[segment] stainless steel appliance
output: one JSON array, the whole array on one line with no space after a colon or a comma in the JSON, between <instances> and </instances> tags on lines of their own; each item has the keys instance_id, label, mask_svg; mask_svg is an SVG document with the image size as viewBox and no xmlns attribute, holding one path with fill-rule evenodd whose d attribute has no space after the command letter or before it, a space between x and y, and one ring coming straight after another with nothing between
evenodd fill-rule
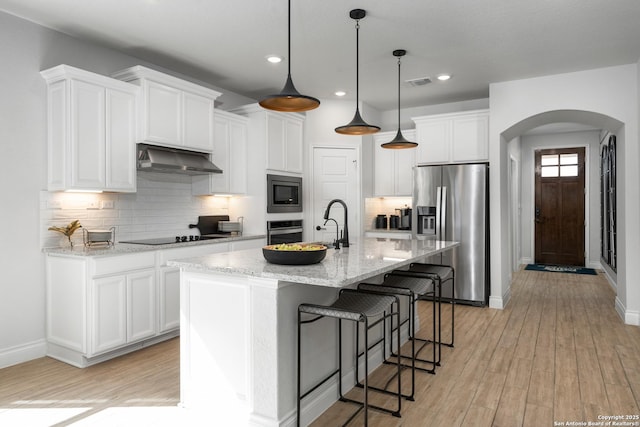
<instances>
[{"instance_id":1,"label":"stainless steel appliance","mask_svg":"<svg viewBox=\"0 0 640 427\"><path fill-rule=\"evenodd\" d=\"M414 168L414 184L413 205L415 209L417 226L415 231L417 235L438 240L459 241L461 246L432 258L427 262L447 264L455 267L455 301L477 305L487 305L489 295L489 243L488 164L460 164L455 165L421 166ZM443 296L451 295L451 289L443 288Z\"/></svg>"},{"instance_id":2,"label":"stainless steel appliance","mask_svg":"<svg viewBox=\"0 0 640 427\"><path fill-rule=\"evenodd\" d=\"M398 229L403 230L412 230L412 209L407 207L399 209L395 209L396 212L398 212L399 222Z\"/></svg>"},{"instance_id":3,"label":"stainless steel appliance","mask_svg":"<svg viewBox=\"0 0 640 427\"><path fill-rule=\"evenodd\" d=\"M213 173L222 173L224 172L209 160L209 154L178 149L144 144L137 144L138 152L137 169L143 171L184 174L191 175L205 175Z\"/></svg>"},{"instance_id":4,"label":"stainless steel appliance","mask_svg":"<svg viewBox=\"0 0 640 427\"><path fill-rule=\"evenodd\" d=\"M267 174L267 213L274 213L302 212L303 208L302 189L302 178L298 177L279 175Z\"/></svg>"},{"instance_id":5,"label":"stainless steel appliance","mask_svg":"<svg viewBox=\"0 0 640 427\"><path fill-rule=\"evenodd\" d=\"M303 224L302 220L282 220L280 221L267 221L267 240L268 244L290 243L301 242L303 238Z\"/></svg>"}]
</instances>

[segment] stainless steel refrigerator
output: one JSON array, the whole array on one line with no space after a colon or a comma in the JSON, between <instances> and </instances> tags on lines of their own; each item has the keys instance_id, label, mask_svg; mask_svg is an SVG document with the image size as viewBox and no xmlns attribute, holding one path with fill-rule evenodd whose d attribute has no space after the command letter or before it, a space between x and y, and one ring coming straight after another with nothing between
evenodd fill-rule
<instances>
[{"instance_id":1,"label":"stainless steel refrigerator","mask_svg":"<svg viewBox=\"0 0 640 427\"><path fill-rule=\"evenodd\" d=\"M455 268L455 296L456 302L478 305L487 305L489 295L489 231L488 164L459 164L428 166L417 166L414 171L414 186L413 201L415 226L413 230L416 235L439 240L460 241L460 246L446 253L430 258L427 262L450 265ZM451 284L443 286L443 298L451 296Z\"/></svg>"}]
</instances>

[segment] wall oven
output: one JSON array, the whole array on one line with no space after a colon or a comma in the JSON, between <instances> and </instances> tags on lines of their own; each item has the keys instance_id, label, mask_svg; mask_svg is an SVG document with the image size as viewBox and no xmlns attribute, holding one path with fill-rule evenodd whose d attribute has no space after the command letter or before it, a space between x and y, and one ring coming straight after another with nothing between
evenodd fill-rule
<instances>
[{"instance_id":1,"label":"wall oven","mask_svg":"<svg viewBox=\"0 0 640 427\"><path fill-rule=\"evenodd\" d=\"M302 177L297 177L267 174L267 213L273 213L302 212Z\"/></svg>"},{"instance_id":2,"label":"wall oven","mask_svg":"<svg viewBox=\"0 0 640 427\"><path fill-rule=\"evenodd\" d=\"M283 220L279 221L267 221L267 239L269 245L273 244L301 242L303 237L303 227L302 220Z\"/></svg>"}]
</instances>

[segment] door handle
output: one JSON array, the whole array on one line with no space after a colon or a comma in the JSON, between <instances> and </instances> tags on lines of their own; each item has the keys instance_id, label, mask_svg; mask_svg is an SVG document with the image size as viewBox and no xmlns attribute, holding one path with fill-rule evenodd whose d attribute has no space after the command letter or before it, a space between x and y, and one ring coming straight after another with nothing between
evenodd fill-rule
<instances>
[{"instance_id":1,"label":"door handle","mask_svg":"<svg viewBox=\"0 0 640 427\"><path fill-rule=\"evenodd\" d=\"M541 223L541 214L540 209L541 208L537 207L535 209L535 222L537 223Z\"/></svg>"}]
</instances>

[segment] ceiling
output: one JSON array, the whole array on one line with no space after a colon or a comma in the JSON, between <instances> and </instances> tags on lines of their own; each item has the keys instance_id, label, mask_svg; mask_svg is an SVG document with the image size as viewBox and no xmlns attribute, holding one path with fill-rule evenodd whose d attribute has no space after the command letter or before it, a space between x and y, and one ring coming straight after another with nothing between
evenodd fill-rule
<instances>
[{"instance_id":1,"label":"ceiling","mask_svg":"<svg viewBox=\"0 0 640 427\"><path fill-rule=\"evenodd\" d=\"M346 99L356 99L355 21L348 17L351 9L364 8L368 15L360 21L360 100L381 111L397 108L397 62L391 51L406 48L407 54L402 60L402 80L430 77L435 82L422 86L402 85L402 108L413 107L489 97L489 83L639 62L640 53L640 1L636 0L359 0L292 0L291 70L294 83L301 93L323 99L333 99L338 88L347 91ZM101 43L166 68L255 99L279 92L285 82L288 59L277 65L266 62L268 53L287 57L287 2L283 0L0 0L0 9L75 37ZM451 73L454 77L445 84L434 79L439 73Z\"/></svg>"}]
</instances>

